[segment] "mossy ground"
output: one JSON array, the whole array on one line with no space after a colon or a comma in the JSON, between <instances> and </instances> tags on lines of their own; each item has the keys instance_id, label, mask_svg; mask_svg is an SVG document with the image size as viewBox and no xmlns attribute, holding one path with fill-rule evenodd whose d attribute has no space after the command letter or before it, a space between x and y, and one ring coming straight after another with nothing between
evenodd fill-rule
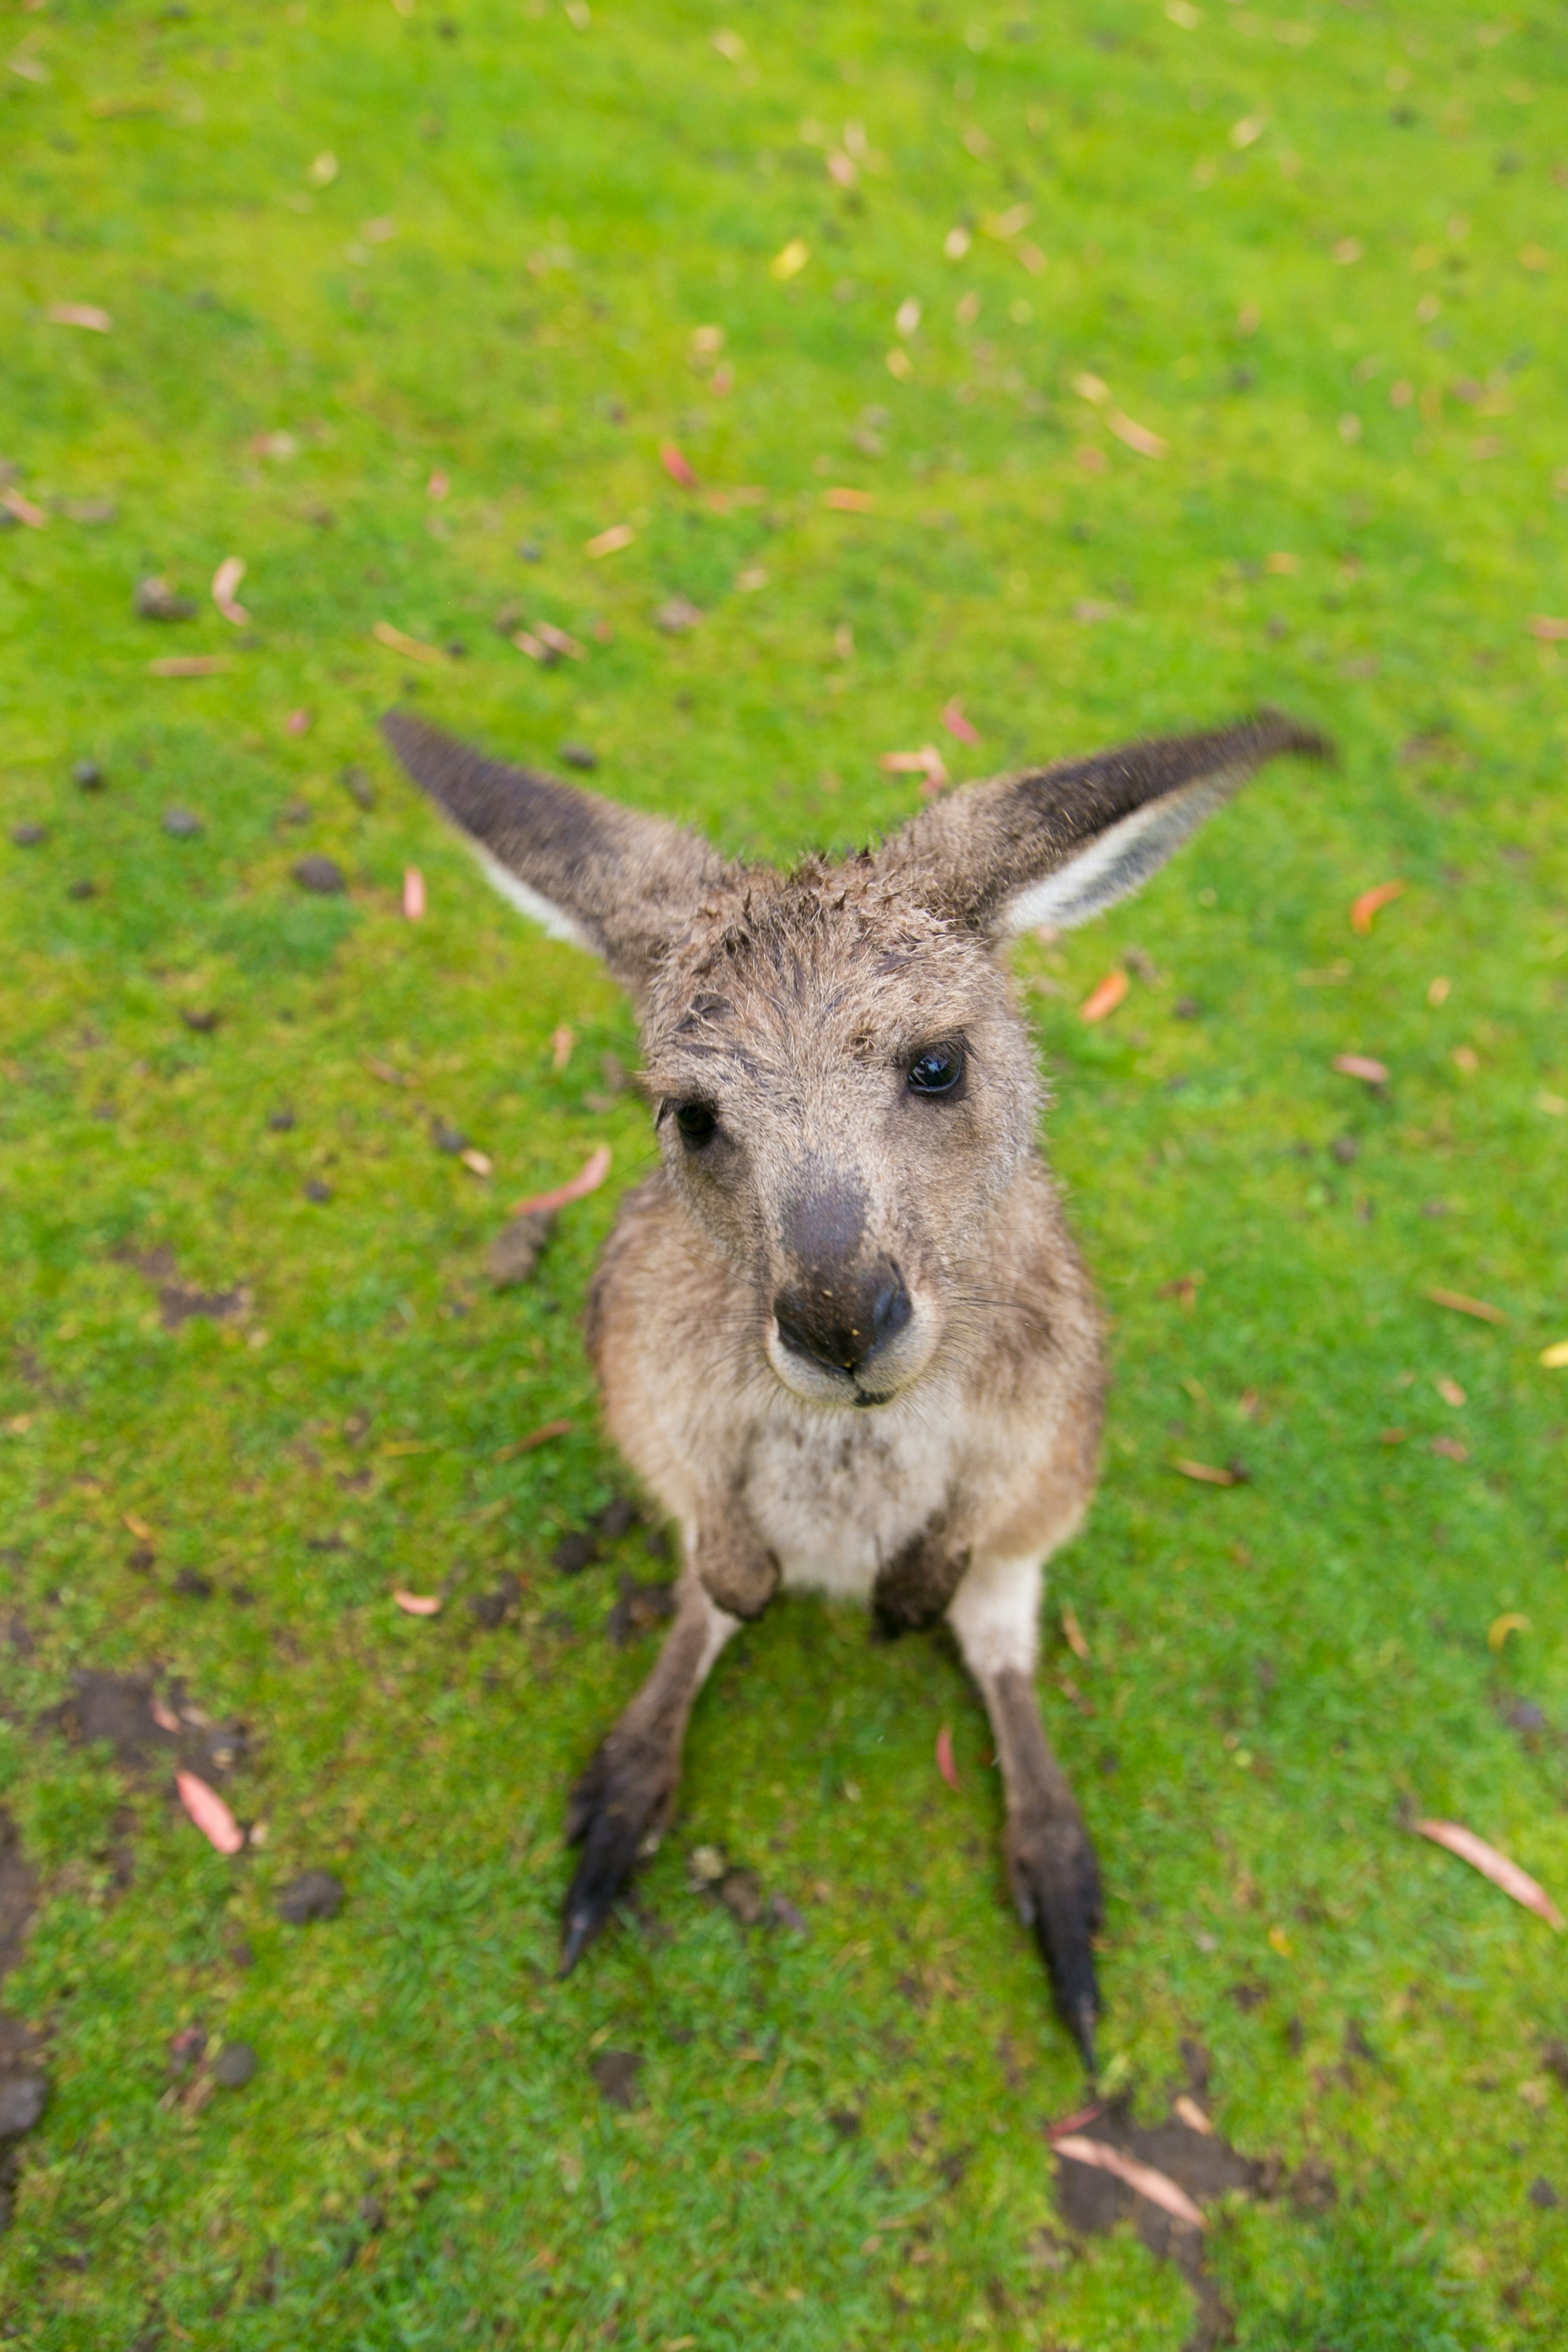
<instances>
[{"instance_id":1,"label":"mossy ground","mask_svg":"<svg viewBox=\"0 0 1568 2352\"><path fill-rule=\"evenodd\" d=\"M1048 1137L1113 1318L1117 1372L1100 1501L1055 1574L1042 1690L1108 1878L1105 2058L1150 2114L1180 2081L1184 2037L1209 2052L1215 2116L1239 2147L1333 2176L1327 2210L1278 2200L1214 2218L1211 2263L1248 2352L1556 2345L1568 2326L1568 2118L1542 2044L1568 2029L1562 1943L1403 1824L1413 1811L1464 1820L1568 1898L1565 1383L1538 1355L1568 1332L1563 669L1530 618L1563 614L1566 47L1552 13L1306 1L1288 22L1213 0L866 7L237 5L51 5L13 15L4 97L4 454L27 511L0 545L3 814L48 838L4 849L5 1600L22 1638L5 1666L0 1780L43 1894L6 2004L47 2029L54 2088L0 2252L5 2340L64 2347L975 2346L1174 2352L1193 2324L1187 2288L1128 2234L1065 2247L1041 2128L1082 2086L1000 1882L998 1797L978 1706L940 1642L869 1649L859 1617L792 1601L734 1643L698 1710L679 1830L643 1882L651 1927L616 1929L567 1985L551 1980L569 1779L652 1655L602 1630L640 1536L569 1584L546 1558L620 1476L596 1432L576 1312L617 1192L651 1157L634 1100L591 1101L633 1031L606 981L496 902L377 750L374 716L405 693L453 727L542 764L586 741L605 790L757 854L862 839L918 804L879 755L934 741L977 772L1277 700L1339 739L1338 770L1272 772L1131 908L1020 965L1057 1092ZM227 1791L268 1843L225 1862L145 1775L36 1727L85 1668L152 1674L250 1736ZM568 1174L607 1139L613 1183L567 1215L533 1287L492 1296L479 1268L506 1200ZM696 1843L717 1843L804 1910L810 1933L745 1932L686 1885ZM193 2022L256 2048L256 2079L193 2112L167 2101L169 2038ZM187 1285L250 1289L243 1314L165 1328L141 1259L163 1249ZM282 1926L274 1890L313 1864L348 1885L335 1923ZM494 627L501 607L569 629L586 657L539 668ZM1134 945L1160 975L1094 1029L1075 1004ZM198 600L184 625L132 618L132 584L155 571ZM641 2054L639 2107L606 2105L589 2069L605 2046ZM521 1617L485 1633L463 1603L510 1568ZM344 866L345 897L307 898L289 869L308 850ZM206 597L227 554L246 560L242 633ZM430 1140L437 1118L493 1157L488 1186ZM1183 1482L1173 1453L1248 1468L1229 1491ZM379 620L454 654L417 667L372 638ZM1356 937L1349 902L1394 876L1407 892ZM1438 1284L1503 1308L1493 1327L1426 1303ZM400 1617L394 1585L449 1591L438 1620ZM211 677L152 677L151 658L222 654ZM1376 1094L1330 1066L1349 1050L1388 1064ZM568 1440L503 1460L520 1433L562 1415ZM677 637L651 619L678 593L706 616ZM966 752L940 726L956 695L984 739ZM426 920L399 916L406 864L428 877ZM49 321L57 303L100 305L110 333ZM1161 460L1115 436L1113 409L1169 444ZM941 1723L954 1727L959 1793L933 1768ZM1067 1601L1089 1639L1085 1666L1053 1630ZM685 450L697 494L660 471L663 440Z\"/></svg>"}]
</instances>

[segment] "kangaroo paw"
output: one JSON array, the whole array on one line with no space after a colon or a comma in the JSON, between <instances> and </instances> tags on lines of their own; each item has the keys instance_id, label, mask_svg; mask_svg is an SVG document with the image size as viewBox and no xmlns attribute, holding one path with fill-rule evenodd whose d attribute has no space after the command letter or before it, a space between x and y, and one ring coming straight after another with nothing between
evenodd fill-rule
<instances>
[{"instance_id":1,"label":"kangaroo paw","mask_svg":"<svg viewBox=\"0 0 1568 2352\"><path fill-rule=\"evenodd\" d=\"M1102 1919L1099 1872L1093 1848L1078 1813L1054 1811L1008 1821L1006 1861L1021 1920L1033 1927L1048 1971L1058 2013L1077 2042L1091 2076L1095 2069L1095 2030L1100 2011L1092 1941Z\"/></svg>"},{"instance_id":2,"label":"kangaroo paw","mask_svg":"<svg viewBox=\"0 0 1568 2352\"><path fill-rule=\"evenodd\" d=\"M564 1906L560 1976L567 1976L627 1887L638 1862L664 1828L672 1806L679 1764L666 1746L611 1736L599 1747L574 1787L567 1808L567 1840L582 1849Z\"/></svg>"}]
</instances>

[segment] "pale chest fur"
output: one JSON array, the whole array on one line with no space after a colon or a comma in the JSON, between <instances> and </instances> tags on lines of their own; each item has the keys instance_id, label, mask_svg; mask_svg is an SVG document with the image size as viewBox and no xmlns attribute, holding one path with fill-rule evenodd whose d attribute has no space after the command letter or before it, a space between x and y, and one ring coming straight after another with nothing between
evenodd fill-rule
<instances>
[{"instance_id":1,"label":"pale chest fur","mask_svg":"<svg viewBox=\"0 0 1568 2352\"><path fill-rule=\"evenodd\" d=\"M776 1559L785 1586L812 1588L845 1597L867 1597L882 1568L948 1505L962 1478L967 1450L961 1402L949 1397L947 1413L894 1408L874 1414L782 1410L760 1416L746 1448L741 1493L747 1517Z\"/></svg>"}]
</instances>

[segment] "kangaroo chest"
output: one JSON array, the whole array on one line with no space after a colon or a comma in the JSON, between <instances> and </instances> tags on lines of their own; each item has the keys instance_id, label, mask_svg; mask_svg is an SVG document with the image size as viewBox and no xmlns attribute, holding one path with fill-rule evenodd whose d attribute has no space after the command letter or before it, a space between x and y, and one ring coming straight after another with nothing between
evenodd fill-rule
<instances>
[{"instance_id":1,"label":"kangaroo chest","mask_svg":"<svg viewBox=\"0 0 1568 2352\"><path fill-rule=\"evenodd\" d=\"M868 1598L878 1576L943 1508L952 1495L959 1453L956 1430L939 1407L933 1413L785 1414L763 1422L753 1433L742 1474L742 1500L751 1524L779 1561L784 1583L849 1598Z\"/></svg>"}]
</instances>

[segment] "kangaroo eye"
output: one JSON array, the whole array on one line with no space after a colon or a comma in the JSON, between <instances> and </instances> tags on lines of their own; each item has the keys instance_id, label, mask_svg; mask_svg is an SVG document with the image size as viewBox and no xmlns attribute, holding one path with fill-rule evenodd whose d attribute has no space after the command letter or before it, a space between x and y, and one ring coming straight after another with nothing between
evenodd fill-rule
<instances>
[{"instance_id":1,"label":"kangaroo eye","mask_svg":"<svg viewBox=\"0 0 1568 2352\"><path fill-rule=\"evenodd\" d=\"M700 1146L710 1140L717 1129L717 1118L710 1107L699 1102L689 1102L678 1106L675 1112L676 1124L683 1138L691 1145Z\"/></svg>"},{"instance_id":2,"label":"kangaroo eye","mask_svg":"<svg viewBox=\"0 0 1568 2352\"><path fill-rule=\"evenodd\" d=\"M952 1093L963 1076L964 1059L962 1048L954 1045L927 1048L917 1055L909 1068L907 1083L912 1091L930 1096Z\"/></svg>"}]
</instances>

